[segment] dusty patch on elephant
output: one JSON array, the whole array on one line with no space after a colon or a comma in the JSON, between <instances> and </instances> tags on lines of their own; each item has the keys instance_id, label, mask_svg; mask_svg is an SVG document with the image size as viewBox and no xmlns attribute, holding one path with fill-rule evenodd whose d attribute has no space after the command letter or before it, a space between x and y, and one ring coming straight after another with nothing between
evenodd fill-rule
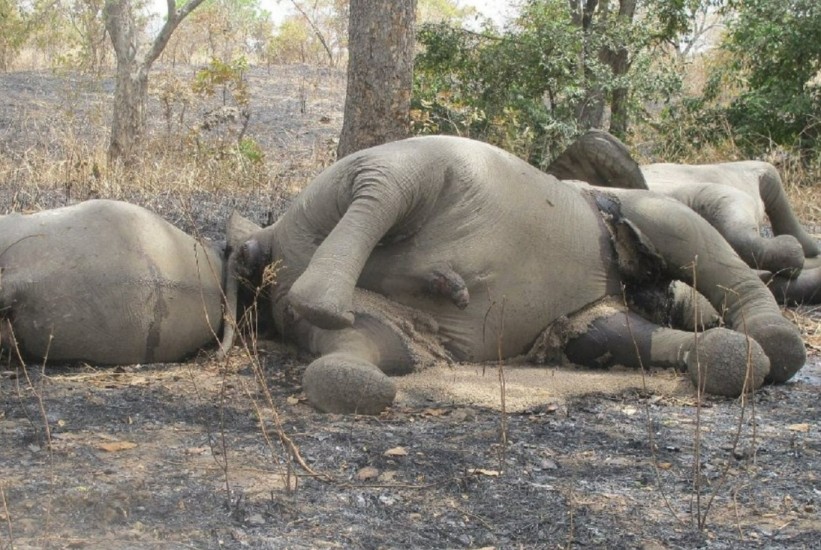
<instances>
[{"instance_id":1,"label":"dusty patch on elephant","mask_svg":"<svg viewBox=\"0 0 821 550\"><path fill-rule=\"evenodd\" d=\"M438 324L432 316L416 309L395 302L375 293L364 290L358 289L354 296L354 312L372 317L390 329L401 342L404 349L413 365L414 370L424 370L428 367L439 362L452 362L451 358L443 346L438 330Z\"/></svg>"},{"instance_id":2,"label":"dusty patch on elephant","mask_svg":"<svg viewBox=\"0 0 821 550\"><path fill-rule=\"evenodd\" d=\"M544 330L526 356L501 363L473 363L447 364L440 362L430 367L396 379L398 390L398 404L412 406L430 402L439 402L461 406L476 405L500 411L502 401L501 388L504 381L505 392L504 396L505 408L508 412L520 412L588 395L614 395L630 390L637 390L670 397L692 395L692 387L688 379L668 370L641 371L616 367L605 370L591 369L574 365L564 356L563 349L569 340L587 331L591 323L602 317L625 312L626 308L614 298L608 297L568 317L561 317Z\"/></svg>"}]
</instances>

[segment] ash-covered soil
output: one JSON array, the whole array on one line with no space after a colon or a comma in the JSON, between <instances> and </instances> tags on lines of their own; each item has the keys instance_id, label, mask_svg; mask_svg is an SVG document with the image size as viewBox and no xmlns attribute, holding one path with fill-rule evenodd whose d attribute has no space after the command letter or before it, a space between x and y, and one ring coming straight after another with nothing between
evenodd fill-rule
<instances>
[{"instance_id":1,"label":"ash-covered soil","mask_svg":"<svg viewBox=\"0 0 821 550\"><path fill-rule=\"evenodd\" d=\"M821 535L820 311L806 308L786 312L806 333L810 362L791 383L762 389L746 401L707 397L699 403L693 394L629 390L589 392L553 400L516 414L444 400L404 401L377 418L319 414L305 404L299 383L307 358L280 342L265 342L254 356L238 350L222 363L205 352L183 364L100 368L2 364L0 378L0 548L646 548L818 548ZM248 131L279 164L278 171L304 169L311 144L324 148L339 130L344 87L341 73L324 75L302 104L299 81L309 68L275 68L269 76L263 69L251 70L254 118ZM48 132L66 131L64 116L44 125L34 113L45 115L75 104L87 118L100 111L110 89L101 84L81 102L81 86L48 73L0 74L0 154L23 162L36 148L58 146ZM219 239L223 222L233 207L264 223L288 203L272 195L276 182L241 192L204 192L181 198L175 194L131 192L122 197L153 209L185 229ZM74 200L59 188L31 190L0 180L0 210L52 207ZM488 384L497 384L496 365L488 367ZM94 133L80 122L73 131ZM293 154L293 166L281 163Z\"/></svg>"}]
</instances>

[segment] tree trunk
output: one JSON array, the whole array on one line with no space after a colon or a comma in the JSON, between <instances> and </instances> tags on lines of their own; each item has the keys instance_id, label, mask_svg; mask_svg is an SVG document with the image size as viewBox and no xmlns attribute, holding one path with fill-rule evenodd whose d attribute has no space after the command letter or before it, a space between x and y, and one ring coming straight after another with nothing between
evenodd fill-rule
<instances>
[{"instance_id":1,"label":"tree trunk","mask_svg":"<svg viewBox=\"0 0 821 550\"><path fill-rule=\"evenodd\" d=\"M610 133L621 139L625 139L629 124L628 104L629 90L626 86L620 86L612 89L611 104ZM607 49L603 56L610 67L614 79L620 79L629 72L630 64L628 50L623 46L616 49ZM636 0L620 0L618 19L620 25L628 25L632 23L636 7Z\"/></svg>"},{"instance_id":2,"label":"tree trunk","mask_svg":"<svg viewBox=\"0 0 821 550\"><path fill-rule=\"evenodd\" d=\"M175 0L167 0L168 11L165 23L149 48L141 59L137 58L139 47L139 31L135 23L135 8L131 0L106 0L103 15L105 26L113 45L117 63L111 133L108 152L109 162L121 161L126 164L131 163L138 155L145 127L149 71L154 61L159 57L179 23L205 0L189 0L177 10Z\"/></svg>"},{"instance_id":3,"label":"tree trunk","mask_svg":"<svg viewBox=\"0 0 821 550\"><path fill-rule=\"evenodd\" d=\"M599 5L599 0L585 0L577 2L570 0L572 22L581 28L583 35L583 44L579 66L584 78L585 92L584 96L577 104L575 110L577 123L581 129L601 128L604 116L605 96L597 77L591 69L589 59L597 57L600 53L594 43L593 35L597 32L594 16ZM607 10L607 0L601 8L606 14Z\"/></svg>"},{"instance_id":4,"label":"tree trunk","mask_svg":"<svg viewBox=\"0 0 821 550\"><path fill-rule=\"evenodd\" d=\"M381 0L350 0L348 81L343 125L336 157L341 158L357 150L408 137L410 125L409 116L415 46L415 18L416 0L399 0L392 2Z\"/></svg>"},{"instance_id":5,"label":"tree trunk","mask_svg":"<svg viewBox=\"0 0 821 550\"><path fill-rule=\"evenodd\" d=\"M117 66L112 123L108 154L109 161L121 159L126 162L136 157L143 135L146 118L147 95L148 83L147 72L140 69L136 63L126 64L118 62Z\"/></svg>"},{"instance_id":6,"label":"tree trunk","mask_svg":"<svg viewBox=\"0 0 821 550\"><path fill-rule=\"evenodd\" d=\"M630 68L629 51L623 46L595 46L595 36L602 36L607 33L605 25L631 25L635 12L637 0L618 0L618 13L614 21L611 17L610 0L570 0L572 22L581 28L584 34L583 58L580 64L585 77L585 96L576 107L576 120L582 129L602 128L604 122L605 106L609 101L611 113L609 131L621 139L625 136L629 124L628 109L629 88L622 86L614 87L608 97L598 79L602 77L590 71L588 59L595 57L604 65L610 68L610 79L619 79L625 75Z\"/></svg>"}]
</instances>

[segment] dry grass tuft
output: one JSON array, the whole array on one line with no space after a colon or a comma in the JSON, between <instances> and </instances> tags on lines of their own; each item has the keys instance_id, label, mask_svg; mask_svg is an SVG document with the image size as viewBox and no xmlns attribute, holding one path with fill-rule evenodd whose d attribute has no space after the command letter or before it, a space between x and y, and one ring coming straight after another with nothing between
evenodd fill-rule
<instances>
[{"instance_id":1,"label":"dry grass tuft","mask_svg":"<svg viewBox=\"0 0 821 550\"><path fill-rule=\"evenodd\" d=\"M137 196L168 194L192 196L204 193L260 193L287 200L306 185L315 175L335 159L334 137L340 132L345 73L314 67L280 67L274 75L256 67L248 70L243 77L249 88L248 118L215 117L214 113L226 108L220 95L205 98L181 92L169 99L163 94L162 81L174 77L183 91L190 85L196 67L159 68L155 73L149 101L148 128L141 157L128 170L107 164L107 142L111 93L110 79L36 72L10 73L0 84L0 93L9 100L0 107L0 118L7 126L0 128L0 186L8 195L25 197L19 203L29 209L54 207L55 202L37 198L61 194L66 202L94 198L133 200ZM0 211L16 210L18 205L13 200L0 205Z\"/></svg>"}]
</instances>

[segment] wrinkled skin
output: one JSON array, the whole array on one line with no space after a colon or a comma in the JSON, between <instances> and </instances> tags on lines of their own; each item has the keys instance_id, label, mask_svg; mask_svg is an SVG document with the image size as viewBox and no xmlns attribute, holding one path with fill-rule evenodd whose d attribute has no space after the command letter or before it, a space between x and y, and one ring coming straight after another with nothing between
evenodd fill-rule
<instances>
[{"instance_id":1,"label":"wrinkled skin","mask_svg":"<svg viewBox=\"0 0 821 550\"><path fill-rule=\"evenodd\" d=\"M707 165L654 164L641 167L649 188L686 204L719 230L747 264L756 269L768 272L762 275L770 284L772 290L781 301L815 303L821 300L821 270L817 261L820 251L817 241L809 235L799 223L790 206L777 170L769 163L758 161L742 161ZM761 236L761 228L767 215L776 237L766 238Z\"/></svg>"},{"instance_id":2,"label":"wrinkled skin","mask_svg":"<svg viewBox=\"0 0 821 550\"><path fill-rule=\"evenodd\" d=\"M641 176L627 170L629 153L616 138L601 130L591 130L560 155L548 169L549 173L565 178L578 179L601 187L645 188L672 198L688 206L715 227L749 266L759 271L759 275L769 286L780 302L791 303L821 303L821 250L817 241L803 228L791 208L778 172L771 164L760 161L745 161L698 165L663 163L640 166ZM770 221L775 238L769 238L760 235L766 216ZM630 173L631 179L612 177L614 173ZM621 170L606 169L615 166Z\"/></svg>"},{"instance_id":3,"label":"wrinkled skin","mask_svg":"<svg viewBox=\"0 0 821 550\"><path fill-rule=\"evenodd\" d=\"M310 401L323 411L375 413L392 403L395 389L386 374L412 371L414 358L397 344L385 324L361 306L358 287L428 315L444 348L457 360L483 361L525 354L547 328L565 316L573 319L610 296L621 302L623 283L629 289L652 285L662 288L675 278L696 286L724 318L727 327L708 330L696 342L693 333L660 326L636 313L605 308L560 343L569 360L593 366L612 364L668 366L683 370L713 393L734 395L759 386L764 380L785 381L805 363L804 346L797 329L782 317L773 296L712 226L677 201L641 190L597 190L581 184L564 182L493 146L460 138L438 136L410 139L364 150L344 158L319 175L275 224L255 232L230 254L227 292L230 310L235 310L237 279L247 278L257 285L264 266L278 261L277 281L270 294L276 328L320 357L307 368L303 384ZM230 333L222 345L230 346Z\"/></svg>"},{"instance_id":4,"label":"wrinkled skin","mask_svg":"<svg viewBox=\"0 0 821 550\"><path fill-rule=\"evenodd\" d=\"M82 361L104 365L178 361L214 340L222 319L222 258L215 248L204 245L149 211L126 203L103 200L92 200L75 205L28 215L12 214L0 217L0 304L2 308L3 346L16 356L15 343L24 357L53 362Z\"/></svg>"}]
</instances>

